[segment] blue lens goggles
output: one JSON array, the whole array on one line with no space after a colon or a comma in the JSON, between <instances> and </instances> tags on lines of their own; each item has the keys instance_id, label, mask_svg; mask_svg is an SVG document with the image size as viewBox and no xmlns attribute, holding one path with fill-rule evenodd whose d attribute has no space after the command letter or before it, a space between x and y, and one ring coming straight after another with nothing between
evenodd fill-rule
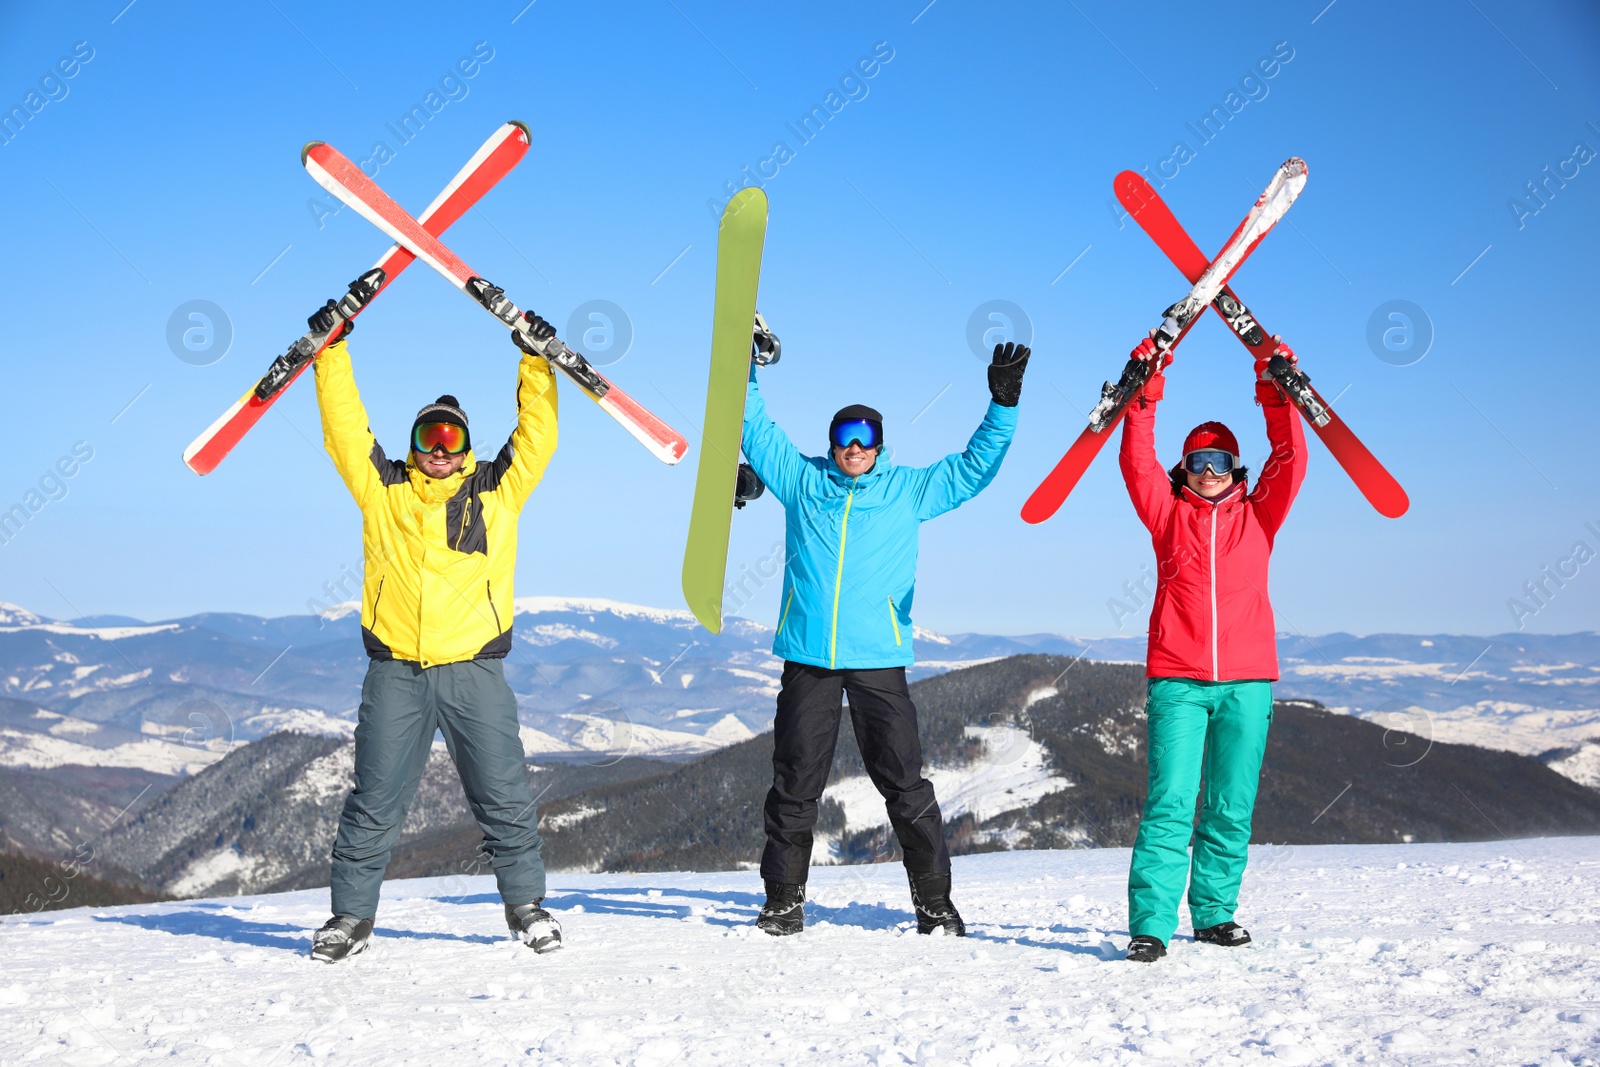
<instances>
[{"instance_id":1,"label":"blue lens goggles","mask_svg":"<svg viewBox=\"0 0 1600 1067\"><path fill-rule=\"evenodd\" d=\"M1209 466L1216 476L1231 473L1238 465L1237 458L1227 451L1206 449L1190 452L1184 456L1184 468L1190 473L1200 476Z\"/></svg>"},{"instance_id":2,"label":"blue lens goggles","mask_svg":"<svg viewBox=\"0 0 1600 1067\"><path fill-rule=\"evenodd\" d=\"M831 443L834 447L844 449L855 443L868 450L879 448L882 441L882 430L880 424L874 421L862 419L841 422L834 425L830 432Z\"/></svg>"}]
</instances>

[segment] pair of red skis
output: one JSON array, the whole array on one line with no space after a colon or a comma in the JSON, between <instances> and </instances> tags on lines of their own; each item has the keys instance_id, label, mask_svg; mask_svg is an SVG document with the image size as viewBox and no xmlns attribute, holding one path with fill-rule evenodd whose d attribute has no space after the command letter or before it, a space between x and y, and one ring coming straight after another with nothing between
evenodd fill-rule
<instances>
[{"instance_id":1,"label":"pair of red skis","mask_svg":"<svg viewBox=\"0 0 1600 1067\"><path fill-rule=\"evenodd\" d=\"M1272 354L1276 344L1227 285L1229 278L1294 202L1308 175L1304 161L1292 157L1279 170L1216 259L1209 262L1146 179L1133 171L1124 171L1114 180L1115 195L1124 208L1195 287L1184 299L1168 308L1153 337L1163 354L1174 348L1209 304L1258 360L1267 360L1267 370L1374 508L1387 517L1400 517L1410 504L1403 488L1344 423L1295 365ZM1099 452L1152 371L1150 364L1131 359L1117 383L1107 382L1089 423L1062 459L1026 501L1020 515L1029 523L1041 523L1055 514Z\"/></svg>"},{"instance_id":2,"label":"pair of red skis","mask_svg":"<svg viewBox=\"0 0 1600 1067\"><path fill-rule=\"evenodd\" d=\"M687 451L686 439L595 370L582 355L573 351L556 338L538 339L528 333L520 309L443 245L437 238L522 160L531 143L527 126L514 120L497 130L421 215L414 220L353 163L329 145L314 141L303 150L302 161L314 180L383 230L395 243L373 268L356 280L337 307L344 320L352 319L415 259L420 258L494 315L582 388L605 411L664 463L675 464ZM184 452L184 462L201 475L211 472L327 345L331 331L306 333L272 364L266 375L196 439Z\"/></svg>"}]
</instances>

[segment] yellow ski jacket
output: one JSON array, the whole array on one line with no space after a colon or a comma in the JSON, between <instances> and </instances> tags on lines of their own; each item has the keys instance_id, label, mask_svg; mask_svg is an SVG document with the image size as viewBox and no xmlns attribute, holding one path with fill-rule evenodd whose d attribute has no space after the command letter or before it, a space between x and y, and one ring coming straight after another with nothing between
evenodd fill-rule
<instances>
[{"instance_id":1,"label":"yellow ski jacket","mask_svg":"<svg viewBox=\"0 0 1600 1067\"><path fill-rule=\"evenodd\" d=\"M411 661L425 667L483 658L504 658L510 650L519 513L542 474L557 444L557 390L552 370L542 357L523 355L518 371L518 425L492 463L479 463L470 450L460 471L444 479L433 479L406 462L388 459L373 435L355 383L348 348L343 341L328 347L313 363L326 450L362 512L364 575L361 623L364 643L371 658Z\"/></svg>"}]
</instances>

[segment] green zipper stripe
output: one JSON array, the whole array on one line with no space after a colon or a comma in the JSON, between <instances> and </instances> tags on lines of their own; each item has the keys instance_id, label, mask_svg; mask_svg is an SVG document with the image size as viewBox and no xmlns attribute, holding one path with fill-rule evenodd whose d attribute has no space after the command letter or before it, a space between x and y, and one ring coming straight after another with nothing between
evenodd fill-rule
<instances>
[{"instance_id":1,"label":"green zipper stripe","mask_svg":"<svg viewBox=\"0 0 1600 1067\"><path fill-rule=\"evenodd\" d=\"M902 645L901 635L899 630L895 606L892 597L887 597L888 604L891 621L894 631L895 644L898 648Z\"/></svg>"},{"instance_id":2,"label":"green zipper stripe","mask_svg":"<svg viewBox=\"0 0 1600 1067\"><path fill-rule=\"evenodd\" d=\"M792 588L785 604L785 606L780 618L780 622L776 632L775 637L781 635L794 597L794 591Z\"/></svg>"},{"instance_id":3,"label":"green zipper stripe","mask_svg":"<svg viewBox=\"0 0 1600 1067\"><path fill-rule=\"evenodd\" d=\"M834 668L836 657L838 611L841 592L848 524L848 520L853 500L853 489L848 493L842 521L832 618L832 627L830 639L830 670Z\"/></svg>"}]
</instances>

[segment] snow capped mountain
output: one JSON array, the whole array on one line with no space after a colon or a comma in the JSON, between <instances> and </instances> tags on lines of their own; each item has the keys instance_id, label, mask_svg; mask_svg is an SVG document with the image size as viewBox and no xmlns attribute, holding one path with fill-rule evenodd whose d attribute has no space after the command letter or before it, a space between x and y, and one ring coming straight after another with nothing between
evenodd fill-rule
<instances>
[{"instance_id":1,"label":"snow capped mountain","mask_svg":"<svg viewBox=\"0 0 1600 1067\"><path fill-rule=\"evenodd\" d=\"M239 744L282 729L346 735L353 726L366 659L359 643L359 604L348 602L316 614L270 618L216 612L153 623L108 615L64 622L0 603L0 696L26 703L25 713L0 727L0 765L44 766L70 762L192 772ZM771 629L734 617L720 636L704 632L689 613L598 598L524 597L515 601L515 641L505 669L519 701L529 752L555 755L596 752L688 757L769 728L781 665L770 653ZM1600 734L1600 634L1564 635L1282 635L1280 696L1304 698L1414 735L1527 753L1577 749ZM1042 653L1113 662L1142 662L1143 636L1084 639L1051 635L941 635L919 627L914 679L1022 653Z\"/></svg>"}]
</instances>

